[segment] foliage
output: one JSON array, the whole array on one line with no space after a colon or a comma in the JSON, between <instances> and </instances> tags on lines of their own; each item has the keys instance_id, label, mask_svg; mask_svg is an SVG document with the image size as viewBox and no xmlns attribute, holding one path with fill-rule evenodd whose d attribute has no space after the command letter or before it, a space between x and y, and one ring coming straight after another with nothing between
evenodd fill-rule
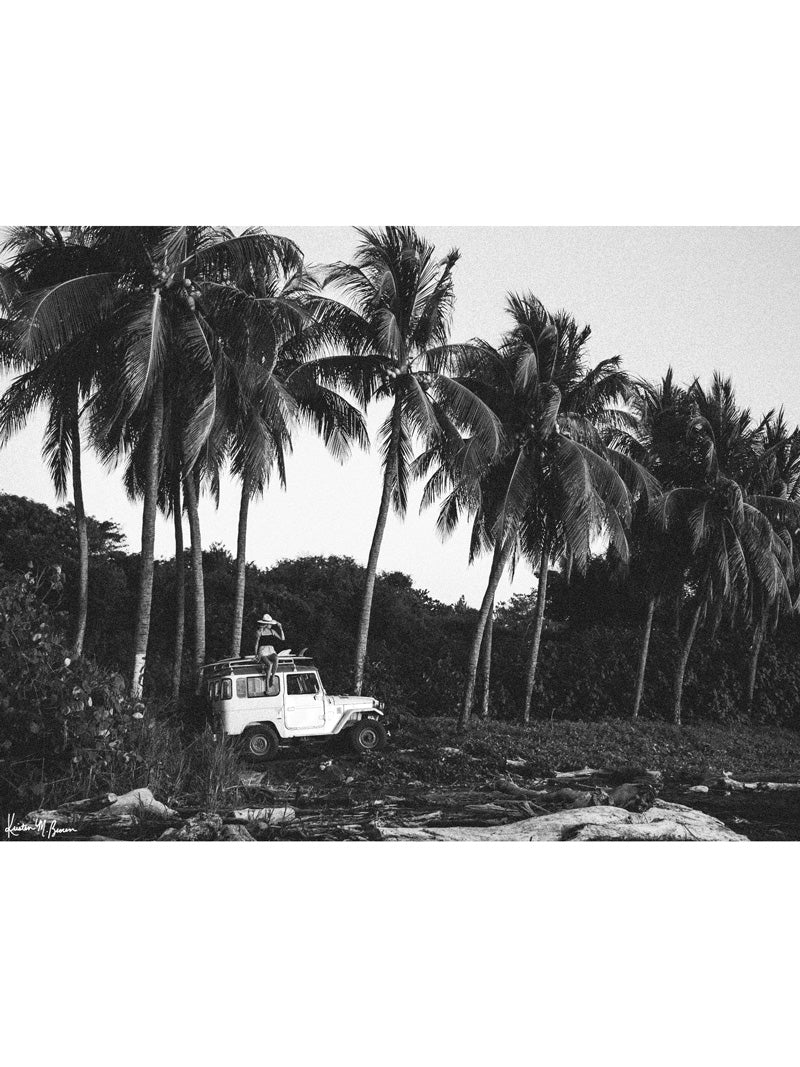
<instances>
[{"instance_id":1,"label":"foliage","mask_svg":"<svg viewBox=\"0 0 800 1067\"><path fill-rule=\"evenodd\" d=\"M43 792L41 784L65 775L83 777L100 785L129 763L137 760L143 734L151 727L146 706L126 699L116 676L85 658L73 663L65 647L60 626L63 619L49 607L46 601L59 593L63 581L60 568L55 565L36 577L32 572L10 573L0 568L0 706L5 786L27 793Z\"/></svg>"},{"instance_id":2,"label":"foliage","mask_svg":"<svg viewBox=\"0 0 800 1067\"><path fill-rule=\"evenodd\" d=\"M548 624L545 629L535 707L538 719L552 721L620 718L627 715L634 684L639 635L645 606L640 590L625 580L615 564L601 557L590 561L585 577L574 573L568 587L561 574L553 571L548 588ZM456 713L463 677L463 664L477 612L468 606L440 604L400 572L378 575L373 613L373 635L364 690L386 701L390 709L430 716ZM307 557L279 562L268 570L248 565L244 636L245 652L255 630L255 620L266 609L284 622L288 643L297 650L307 645L316 658L328 691L347 691L363 586L363 568L347 557ZM714 635L701 633L686 677L686 720L730 723L738 718L747 637L726 622ZM130 605L134 604L138 557L116 550L97 557L101 583L91 595L86 651L111 672L124 668L133 636ZM19 541L21 527L37 516L36 573L47 573L46 560L65 560L62 591L40 581L34 599L45 604L56 624L76 593L61 547L69 544L69 517L16 497L0 496L0 552ZM490 714L504 720L516 719L525 684L525 666L534 612L534 596L514 596L497 610ZM754 719L774 725L800 726L800 665L791 651L800 639L800 626L795 618L784 618L775 633L765 639L753 710ZM170 692L175 563L166 560L156 565L150 656L152 660L147 692L156 703ZM235 563L225 548L214 546L204 554L209 658L227 656L229 621L235 590ZM642 711L644 719L668 719L670 684L676 647L672 605L664 604L657 613ZM191 727L200 724L199 711L188 694L181 718ZM22 554L8 579L23 580L28 565Z\"/></svg>"}]
</instances>

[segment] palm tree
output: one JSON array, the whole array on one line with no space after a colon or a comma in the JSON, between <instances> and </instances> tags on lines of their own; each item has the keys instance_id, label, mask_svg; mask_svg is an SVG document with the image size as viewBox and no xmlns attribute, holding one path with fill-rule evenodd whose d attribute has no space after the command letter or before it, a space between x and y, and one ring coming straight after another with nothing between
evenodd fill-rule
<instances>
[{"instance_id":1,"label":"palm tree","mask_svg":"<svg viewBox=\"0 0 800 1067\"><path fill-rule=\"evenodd\" d=\"M238 289L234 281L248 270L258 271L280 251L283 256L301 258L293 243L254 229L235 236L229 229L206 227L97 227L84 230L92 255L91 269L78 277L46 286L30 305L22 345L28 359L35 361L54 356L71 344L87 339L100 327L109 335L94 401L101 410L100 422L113 440L120 440L126 420L141 407L146 414L142 544L134 642L131 693L141 695L145 667L152 595L155 520L163 460L164 378L167 367L178 367L184 395L188 400L183 436L184 486L213 424L216 400L215 356L223 334L232 345L235 335L257 338L265 328L265 316L252 297ZM235 304L239 312L234 332L229 310Z\"/></svg>"},{"instance_id":2,"label":"palm tree","mask_svg":"<svg viewBox=\"0 0 800 1067\"><path fill-rule=\"evenodd\" d=\"M765 515L771 525L764 532L767 550L749 554L750 577L748 598L741 613L743 623L751 632L742 703L744 714L751 713L760 653L768 628L777 626L780 614L796 611L797 545L800 527L800 432L796 429L790 434L783 410L768 412L753 431L749 425L749 413L740 413L736 407L731 383L717 375L707 393L695 382L693 393L698 409L713 428L715 438L723 441L723 458L729 463L725 445L732 441L738 444L738 472L746 501ZM739 435L731 430L730 423L746 431L746 449L739 441Z\"/></svg>"},{"instance_id":3,"label":"palm tree","mask_svg":"<svg viewBox=\"0 0 800 1067\"><path fill-rule=\"evenodd\" d=\"M171 694L173 701L178 701L181 691L182 669L185 628L185 560L182 515L180 475L176 473L173 477L170 498L170 505L173 519L175 547L175 624Z\"/></svg>"},{"instance_id":4,"label":"palm tree","mask_svg":"<svg viewBox=\"0 0 800 1067\"><path fill-rule=\"evenodd\" d=\"M690 404L688 392L676 384L671 366L659 384L638 381L630 401L637 420L637 434L628 438L625 449L666 489L682 482L686 476L686 457L685 430L690 414ZM644 590L646 606L637 673L632 718L638 718L644 691L644 685L653 624L658 603L665 597L678 597L682 594L684 573L670 539L651 522L645 501L635 509L629 539L632 551L631 576L633 587Z\"/></svg>"},{"instance_id":5,"label":"palm tree","mask_svg":"<svg viewBox=\"0 0 800 1067\"><path fill-rule=\"evenodd\" d=\"M502 573L517 549L539 570L537 603L522 719L528 723L544 619L550 562L568 553L581 572L586 566L592 537L603 529L622 559L628 557L624 528L630 516L629 484L634 495L652 491L652 478L629 456L611 443L612 434L623 429L633 433L635 420L619 402L628 396L630 386L615 357L588 370L584 356L590 328L580 329L567 313L552 315L530 294L509 296L507 307L512 323L498 351L484 345L461 357L461 381L496 414L502 428L502 448L489 464L470 442L430 451L419 465L427 470L438 457L440 465L428 484L424 504L450 486L440 511L439 530L453 530L463 510L474 515L472 549L493 548L492 564L468 659L464 697L459 721L462 728L469 721L483 634Z\"/></svg>"},{"instance_id":6,"label":"palm tree","mask_svg":"<svg viewBox=\"0 0 800 1067\"><path fill-rule=\"evenodd\" d=\"M206 631L205 616L205 595L201 530L199 514L199 500L201 484L200 471L196 463L187 469L183 479L183 488L190 533L190 548L191 574L194 605L193 616L193 677L196 689L200 684L200 673L205 660Z\"/></svg>"},{"instance_id":7,"label":"palm tree","mask_svg":"<svg viewBox=\"0 0 800 1067\"><path fill-rule=\"evenodd\" d=\"M737 409L730 381L716 375L708 393L695 381L689 391L695 409L686 429L687 451L694 464L693 484L669 488L653 506L653 516L664 531L676 535L676 550L684 561L686 584L694 591L689 622L676 661L673 702L673 721L679 726L682 718L682 695L687 662L700 624L710 608L741 614L746 622L762 619L770 606L775 612L792 606L793 557L784 526L800 527L800 505L767 492L752 492L749 486L758 468L758 428L752 426L749 411Z\"/></svg>"},{"instance_id":8,"label":"palm tree","mask_svg":"<svg viewBox=\"0 0 800 1067\"><path fill-rule=\"evenodd\" d=\"M192 411L191 398L185 394L179 366L170 365L164 368L164 410L157 508L167 517L172 516L174 531L176 592L172 695L176 701L180 696L185 626L185 584L186 573L182 512L185 507L190 531L190 577L193 603L192 624L192 652L193 676L196 683L205 658L205 598L201 532L199 514L199 501L202 484L206 485L219 506L221 459L212 445L213 433L189 469L186 464L183 447L188 412ZM126 458L124 483L129 500L143 500L147 481L148 450L147 446L148 412L141 407L129 415L118 436L104 419L102 408L97 408L93 427L99 452L108 465L115 466L123 454ZM215 426L220 420L223 412L217 404Z\"/></svg>"},{"instance_id":9,"label":"palm tree","mask_svg":"<svg viewBox=\"0 0 800 1067\"><path fill-rule=\"evenodd\" d=\"M43 451L58 498L66 496L69 480L72 485L78 552L78 597L71 645L74 658L82 656L88 615L89 554L87 521L83 497L82 466L81 410L92 390L103 341L101 327L90 330L73 340L61 339L49 349L35 345L36 314L48 291L84 277L93 265L94 256L83 230L54 227L19 227L8 231L3 251L11 254L11 262L4 271L0 297L6 317L2 360L6 368L22 372L15 378L0 401L0 444L27 423L40 404L49 408Z\"/></svg>"},{"instance_id":10,"label":"palm tree","mask_svg":"<svg viewBox=\"0 0 800 1067\"><path fill-rule=\"evenodd\" d=\"M344 314L340 323L349 354L316 360L320 380L346 385L361 403L385 399L392 404L380 431L383 477L381 497L367 564L354 658L354 692L362 690L374 587L382 543L391 506L401 517L406 511L414 438L420 438L427 445L468 425L492 454L500 444L495 417L463 384L444 373L455 348L447 343L454 296L452 273L460 255L456 249L437 260L434 247L410 227L391 226L379 231L357 229L361 239L352 264L337 263L329 272L327 280L340 288L345 298L352 302L351 315Z\"/></svg>"},{"instance_id":11,"label":"palm tree","mask_svg":"<svg viewBox=\"0 0 800 1067\"><path fill-rule=\"evenodd\" d=\"M259 349L247 338L248 359L222 360L219 384L218 427L212 438L221 462L226 456L241 484L236 557L236 588L231 636L231 656L240 655L246 579L248 514L251 500L264 491L275 467L284 488L286 484L285 455L291 450L293 427L307 424L320 435L333 456L342 463L348 457L353 441L365 448L369 442L361 413L338 393L317 381L313 357L332 342L341 308L321 297L316 278L292 261L285 262L276 256L270 269L241 280L240 287L251 294L272 321L272 332L263 331Z\"/></svg>"},{"instance_id":12,"label":"palm tree","mask_svg":"<svg viewBox=\"0 0 800 1067\"><path fill-rule=\"evenodd\" d=\"M488 719L490 712L490 691L494 618L494 601L491 606L482 640L481 661L481 680L482 686L480 708L482 719Z\"/></svg>"}]
</instances>

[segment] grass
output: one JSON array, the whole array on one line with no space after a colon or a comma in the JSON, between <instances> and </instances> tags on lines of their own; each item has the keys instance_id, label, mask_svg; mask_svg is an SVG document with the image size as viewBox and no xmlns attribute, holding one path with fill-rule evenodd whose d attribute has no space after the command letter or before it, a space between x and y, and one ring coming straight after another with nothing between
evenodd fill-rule
<instances>
[{"instance_id":1,"label":"grass","mask_svg":"<svg viewBox=\"0 0 800 1067\"><path fill-rule=\"evenodd\" d=\"M154 723L151 729L142 731L137 749L114 761L110 770L96 772L94 767L73 768L66 774L51 780L41 777L34 784L35 795L21 797L9 807L17 807L25 803L30 808L50 810L62 804L107 792L119 795L136 788L148 787L158 799L176 808L195 808L213 812L230 805L232 795L229 784L238 780L240 761L234 748L215 738L209 729L190 736L172 719Z\"/></svg>"},{"instance_id":2,"label":"grass","mask_svg":"<svg viewBox=\"0 0 800 1067\"><path fill-rule=\"evenodd\" d=\"M505 760L518 757L528 762L525 770L514 772L534 776L589 766L632 774L645 768L661 771L668 781L690 783L701 780L708 772L730 771L735 777L761 779L800 775L800 734L789 730L745 725L690 724L679 729L663 722L621 720L536 722L527 728L506 723L474 721L465 733L459 733L453 718L420 718L407 713L400 717L399 727L385 752L367 760L356 760L363 785L374 796L405 791L408 783L442 784L471 783L477 787L509 771ZM164 720L141 732L138 748L114 763L115 770L96 775L91 769L38 783L34 797L18 797L11 810L51 809L63 803L107 792L121 793L147 785L158 799L177 809L213 812L244 805L250 795L238 782L243 765L233 746L215 740L209 729L191 736L172 720ZM289 785L300 782L321 784L320 761L332 756L334 762L355 760L331 747L330 751L303 745L272 765L271 775Z\"/></svg>"},{"instance_id":3,"label":"grass","mask_svg":"<svg viewBox=\"0 0 800 1067\"><path fill-rule=\"evenodd\" d=\"M734 776L764 778L772 774L800 774L800 734L791 730L742 724L691 724L678 728L666 723L641 720L636 722L618 720L534 722L528 728L499 722L473 722L464 734L457 733L453 719L415 720L405 715L396 743L402 747L405 737L420 736L435 744L460 748L468 755L503 765L507 756L527 759L533 772L543 774L589 766L602 769L647 768L660 771L668 778L685 781L699 780L707 771L730 771Z\"/></svg>"}]
</instances>

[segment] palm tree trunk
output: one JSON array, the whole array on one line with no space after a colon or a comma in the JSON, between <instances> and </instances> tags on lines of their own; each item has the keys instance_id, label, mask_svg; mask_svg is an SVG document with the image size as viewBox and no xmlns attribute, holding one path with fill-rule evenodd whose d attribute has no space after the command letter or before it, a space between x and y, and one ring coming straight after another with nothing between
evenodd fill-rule
<instances>
[{"instance_id":1,"label":"palm tree trunk","mask_svg":"<svg viewBox=\"0 0 800 1067\"><path fill-rule=\"evenodd\" d=\"M681 647L676 666L674 690L673 721L675 725L681 725L681 716L682 696L686 666L697 629L703 601L702 596L698 595L696 606L693 612L690 626L685 643Z\"/></svg>"},{"instance_id":2,"label":"palm tree trunk","mask_svg":"<svg viewBox=\"0 0 800 1067\"><path fill-rule=\"evenodd\" d=\"M173 509L175 544L175 600L176 616L174 642L172 686L172 699L178 701L180 694L185 623L185 564L182 517L180 478L176 477L173 492Z\"/></svg>"},{"instance_id":3,"label":"palm tree trunk","mask_svg":"<svg viewBox=\"0 0 800 1067\"><path fill-rule=\"evenodd\" d=\"M493 559L487 586L479 613L467 662L466 682L463 700L458 722L458 729L463 730L468 724L473 704L481 647L485 628L494 602L495 594L513 546L513 537L508 537L504 543L500 536L496 540Z\"/></svg>"},{"instance_id":4,"label":"palm tree trunk","mask_svg":"<svg viewBox=\"0 0 800 1067\"><path fill-rule=\"evenodd\" d=\"M756 627L753 638L748 665L744 705L744 711L747 716L751 714L760 653L764 636L764 625L761 621Z\"/></svg>"},{"instance_id":5,"label":"palm tree trunk","mask_svg":"<svg viewBox=\"0 0 800 1067\"><path fill-rule=\"evenodd\" d=\"M199 688L201 679L200 672L205 660L205 644L206 640L204 584L201 534L198 507L196 474L193 470L184 476L184 493L190 530L192 583L194 599L193 638L193 661L195 686Z\"/></svg>"},{"instance_id":6,"label":"palm tree trunk","mask_svg":"<svg viewBox=\"0 0 800 1067\"><path fill-rule=\"evenodd\" d=\"M87 623L88 609L89 555L87 522L83 497L81 465L82 461L78 406L78 399L76 395L72 429L72 476L77 538L78 542L79 574L78 601L73 644L73 656L78 659L82 654Z\"/></svg>"},{"instance_id":7,"label":"palm tree trunk","mask_svg":"<svg viewBox=\"0 0 800 1067\"><path fill-rule=\"evenodd\" d=\"M354 665L354 694L361 695L373 596L379 556L388 516L392 492L396 479L399 459L398 454L402 414L399 400L395 400L392 416L392 430L383 482L381 501L367 564L365 584L361 612L357 634Z\"/></svg>"},{"instance_id":8,"label":"palm tree trunk","mask_svg":"<svg viewBox=\"0 0 800 1067\"><path fill-rule=\"evenodd\" d=\"M540 564L534 634L530 655L526 686L525 704L523 710L523 724L528 725L530 721L530 714L539 655L546 603L546 595L549 570L549 545L545 542L542 553Z\"/></svg>"},{"instance_id":9,"label":"palm tree trunk","mask_svg":"<svg viewBox=\"0 0 800 1067\"><path fill-rule=\"evenodd\" d=\"M155 529L160 469L160 452L164 412L163 383L159 380L154 384L149 420L142 526L140 569L133 651L131 694L135 699L141 697L143 687L150 622L153 586Z\"/></svg>"},{"instance_id":10,"label":"palm tree trunk","mask_svg":"<svg viewBox=\"0 0 800 1067\"><path fill-rule=\"evenodd\" d=\"M237 538L236 583L231 639L230 655L238 658L241 654L243 617L246 580L246 562L248 513L251 493L251 482L249 477L246 473L242 480Z\"/></svg>"},{"instance_id":11,"label":"palm tree trunk","mask_svg":"<svg viewBox=\"0 0 800 1067\"><path fill-rule=\"evenodd\" d=\"M492 601L482 640L482 660L481 664L482 676L481 711L481 717L486 721L489 717L490 686L494 615L494 601Z\"/></svg>"},{"instance_id":12,"label":"palm tree trunk","mask_svg":"<svg viewBox=\"0 0 800 1067\"><path fill-rule=\"evenodd\" d=\"M641 647L634 704L631 718L638 718L643 692L648 653L656 602L655 596L651 596L648 601L647 612Z\"/></svg>"}]
</instances>

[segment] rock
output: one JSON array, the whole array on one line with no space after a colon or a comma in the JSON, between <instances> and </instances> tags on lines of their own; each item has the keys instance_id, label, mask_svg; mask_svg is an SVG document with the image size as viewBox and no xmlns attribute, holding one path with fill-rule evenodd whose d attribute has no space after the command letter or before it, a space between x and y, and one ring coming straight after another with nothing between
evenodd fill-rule
<instances>
[{"instance_id":1,"label":"rock","mask_svg":"<svg viewBox=\"0 0 800 1067\"><path fill-rule=\"evenodd\" d=\"M223 826L218 839L225 841L245 841L252 842L255 840L247 828L238 824L229 824Z\"/></svg>"},{"instance_id":2,"label":"rock","mask_svg":"<svg viewBox=\"0 0 800 1067\"><path fill-rule=\"evenodd\" d=\"M239 776L239 783L244 786L253 787L261 786L268 777L267 772L242 772Z\"/></svg>"},{"instance_id":3,"label":"rock","mask_svg":"<svg viewBox=\"0 0 800 1067\"><path fill-rule=\"evenodd\" d=\"M709 786L707 785L700 784L689 787L688 792L695 793L709 793Z\"/></svg>"},{"instance_id":4,"label":"rock","mask_svg":"<svg viewBox=\"0 0 800 1067\"><path fill-rule=\"evenodd\" d=\"M173 836L162 835L160 840L189 841L205 841L216 840L220 835L223 825L222 817L215 813L201 813L192 817L176 830Z\"/></svg>"},{"instance_id":5,"label":"rock","mask_svg":"<svg viewBox=\"0 0 800 1067\"><path fill-rule=\"evenodd\" d=\"M347 772L343 771L339 766L330 761L320 767L327 780L335 783L342 784L347 780Z\"/></svg>"},{"instance_id":6,"label":"rock","mask_svg":"<svg viewBox=\"0 0 800 1067\"><path fill-rule=\"evenodd\" d=\"M578 790L570 788L563 788L552 793L551 796L565 803L568 809L577 809L602 804L606 804L609 802L606 794L602 791L594 792L586 790Z\"/></svg>"},{"instance_id":7,"label":"rock","mask_svg":"<svg viewBox=\"0 0 800 1067\"><path fill-rule=\"evenodd\" d=\"M608 801L610 805L634 812L644 812L652 806L656 796L656 791L652 783L626 783L618 786L609 793Z\"/></svg>"}]
</instances>

